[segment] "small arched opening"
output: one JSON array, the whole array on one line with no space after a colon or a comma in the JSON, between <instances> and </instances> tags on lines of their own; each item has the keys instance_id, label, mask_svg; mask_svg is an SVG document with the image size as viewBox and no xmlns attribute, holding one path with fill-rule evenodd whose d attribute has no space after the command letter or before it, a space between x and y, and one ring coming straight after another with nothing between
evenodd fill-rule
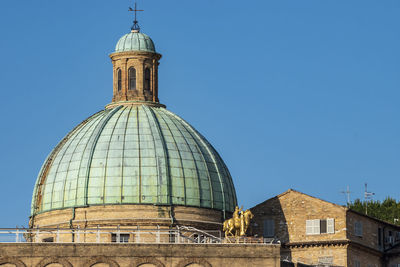
<instances>
[{"instance_id":1,"label":"small arched opening","mask_svg":"<svg viewBox=\"0 0 400 267\"><path fill-rule=\"evenodd\" d=\"M136 69L134 67L130 67L128 73L129 71L129 90L136 90Z\"/></svg>"},{"instance_id":2,"label":"small arched opening","mask_svg":"<svg viewBox=\"0 0 400 267\"><path fill-rule=\"evenodd\" d=\"M117 90L120 91L121 91L122 87L122 76L121 69L118 69L117 72Z\"/></svg>"},{"instance_id":3,"label":"small arched opening","mask_svg":"<svg viewBox=\"0 0 400 267\"><path fill-rule=\"evenodd\" d=\"M150 90L151 74L151 72L149 68L145 68L144 83L144 89L146 90Z\"/></svg>"}]
</instances>

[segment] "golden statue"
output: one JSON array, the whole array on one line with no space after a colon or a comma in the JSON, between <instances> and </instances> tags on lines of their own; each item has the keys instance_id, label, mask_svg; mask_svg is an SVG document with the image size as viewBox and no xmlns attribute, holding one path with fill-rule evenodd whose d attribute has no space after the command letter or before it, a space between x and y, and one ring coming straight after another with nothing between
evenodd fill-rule
<instances>
[{"instance_id":1,"label":"golden statue","mask_svg":"<svg viewBox=\"0 0 400 267\"><path fill-rule=\"evenodd\" d=\"M226 239L229 235L234 237L245 236L250 224L251 219L254 217L250 210L243 211L243 207L239 208L240 207L236 206L232 218L224 221L223 226L223 230L225 234Z\"/></svg>"}]
</instances>

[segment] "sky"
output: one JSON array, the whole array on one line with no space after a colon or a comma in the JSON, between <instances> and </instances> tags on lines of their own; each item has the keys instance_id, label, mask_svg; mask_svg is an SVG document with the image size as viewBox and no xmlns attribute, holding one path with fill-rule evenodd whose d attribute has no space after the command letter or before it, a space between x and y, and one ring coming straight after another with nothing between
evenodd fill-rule
<instances>
[{"instance_id":1,"label":"sky","mask_svg":"<svg viewBox=\"0 0 400 267\"><path fill-rule=\"evenodd\" d=\"M206 137L222 156L232 175L240 204L248 208L291 188L342 205L346 204L343 192L349 185L351 199L363 198L365 181L377 201L389 196L400 199L400 104L400 0L373 0L254 0L250 1L226 0L185 1L138 0L138 8L146 10L138 15L142 31L151 37L162 56L159 71L159 99L173 112L184 118ZM134 2L126 0L37 0L0 1L0 86L2 94L0 144L0 227L27 226L32 193L38 172L47 155L74 126L109 103L112 96L112 65L108 56L121 36L129 32L133 17L127 10Z\"/></svg>"}]
</instances>

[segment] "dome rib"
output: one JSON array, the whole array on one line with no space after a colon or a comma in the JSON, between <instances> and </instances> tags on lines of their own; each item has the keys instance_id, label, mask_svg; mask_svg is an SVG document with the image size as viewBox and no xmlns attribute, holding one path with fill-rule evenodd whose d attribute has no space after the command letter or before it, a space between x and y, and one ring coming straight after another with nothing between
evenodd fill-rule
<instances>
[{"instance_id":1,"label":"dome rib","mask_svg":"<svg viewBox=\"0 0 400 267\"><path fill-rule=\"evenodd\" d=\"M82 127L86 126L87 123L93 119L96 119L104 111L99 111L83 121L78 125L69 133L65 136L62 140L52 151L48 156L40 169L39 174L37 180L35 184L34 194L32 198L32 202L31 209L32 214L36 212L36 209L42 209L44 203L43 198L46 186L47 186L46 182L50 168L54 162L54 160L57 156L61 147L69 141L69 137L74 136L72 135Z\"/></svg>"},{"instance_id":2,"label":"dome rib","mask_svg":"<svg viewBox=\"0 0 400 267\"><path fill-rule=\"evenodd\" d=\"M87 136L85 134L85 138L87 141L82 150L80 157L78 170L76 178L76 183L77 185L75 191L75 198L74 205L79 206L84 206L84 201L80 203L79 200L79 193L80 191L79 186L81 179L85 180L85 171L86 169L81 165L84 161L84 157L90 142L89 142L92 137L94 131L98 126L102 119L102 117L99 117L90 127L90 129L88 129ZM85 191L85 187L80 187L82 188L81 190ZM94 127L94 129L91 133L89 130L93 129ZM81 183L84 184L86 183Z\"/></svg>"},{"instance_id":3,"label":"dome rib","mask_svg":"<svg viewBox=\"0 0 400 267\"><path fill-rule=\"evenodd\" d=\"M90 142L90 138L88 144L92 143L92 146L90 147L90 151L86 167L86 174L84 178L85 179L84 198L84 205L88 207L89 197L89 180L91 169L91 168L93 157L97 143L104 128L108 122L115 113L120 110L122 106L119 106L114 109L109 111L108 113L99 124L94 131L91 137L92 138L93 136L93 140L94 141Z\"/></svg>"},{"instance_id":4,"label":"dome rib","mask_svg":"<svg viewBox=\"0 0 400 267\"><path fill-rule=\"evenodd\" d=\"M107 189L106 191L107 180L108 176L107 169L109 163L110 157L110 148L112 143L113 135L115 131L115 129L123 113L123 111L127 109L128 108L124 107L117 111L119 112L119 113L117 118L116 118L114 126L112 128L111 134L109 139L107 151L105 157L104 171L103 188L103 204L108 202L105 200L108 198ZM121 199L122 196L121 193L119 197L121 201ZM107 123L107 124L110 123L110 119ZM121 203L122 202L120 201L117 203Z\"/></svg>"},{"instance_id":5,"label":"dome rib","mask_svg":"<svg viewBox=\"0 0 400 267\"><path fill-rule=\"evenodd\" d=\"M226 210L226 206L224 190L223 185L224 184L221 178L219 170L219 167L215 159L215 157L214 153L212 153L207 145L204 141L202 137L195 131L193 127L192 127L182 119L171 112L167 111L168 112L182 123L185 128L187 128L191 129L196 136L197 138L196 142L198 140L203 143L203 145L206 149L212 156L212 159L214 164L218 171L219 172L217 172L221 188L222 193L222 197L223 211L224 213Z\"/></svg>"},{"instance_id":6,"label":"dome rib","mask_svg":"<svg viewBox=\"0 0 400 267\"><path fill-rule=\"evenodd\" d=\"M161 131L160 132L160 127L158 122L152 110L148 106L143 106L143 109L147 117L149 125L151 121L155 127L150 127L150 131L152 132L153 141L155 149L156 163L156 169L158 176L158 181L157 192L158 190L157 199L158 204L163 202L160 201L162 181L163 176L159 169L163 168L160 165L160 158L158 154L158 147L156 144L155 136L153 132L153 128L155 128L158 136L160 140L161 146L162 146L163 162L165 166L167 187L168 195L173 196L170 190L171 178L169 167L167 163L169 160L168 150L165 146L166 142L164 137ZM171 203L171 199L169 197L167 204ZM150 115L152 119L150 121ZM152 115L147 114L149 113Z\"/></svg>"},{"instance_id":7,"label":"dome rib","mask_svg":"<svg viewBox=\"0 0 400 267\"><path fill-rule=\"evenodd\" d=\"M73 138L69 138L64 145L57 153L57 157L61 156L59 162L55 161L52 163L53 165L57 163L57 167L55 171L56 174L58 174L61 163L64 158L65 157L68 150L81 132L87 127L87 123L81 127L81 128L74 132L74 135L70 136ZM49 190L47 185L44 189L44 194L46 194L48 190L51 192L51 196L49 204L51 209L57 208L58 203L63 207L64 202L63 204L61 201L55 201L54 199L55 194L58 198L62 194L64 194L64 187L60 188L59 190L55 190L55 186L58 181L59 175L54 175L52 176L53 180L50 184L51 186L51 190ZM64 185L65 184L67 175L64 175L66 176L60 178L62 178L59 182L63 184Z\"/></svg>"},{"instance_id":8,"label":"dome rib","mask_svg":"<svg viewBox=\"0 0 400 267\"><path fill-rule=\"evenodd\" d=\"M62 162L64 158L66 155L66 153L71 146L71 145L78 136L80 133L84 128L85 127L81 127L80 129L75 132L75 136L74 134L71 139L68 140L65 147L62 147L60 152L59 153L61 156L59 162ZM51 203L51 208L53 208L53 205L61 201L54 201L55 195L57 196L55 197L60 197L60 193L63 193L64 189L63 187L61 190L55 190L55 186L58 181L57 178L59 178L59 176L54 176L53 179L51 193L52 191L50 203ZM66 180L66 175L60 182L64 185L67 179ZM58 164L55 172L57 173L60 168L61 164Z\"/></svg>"},{"instance_id":9,"label":"dome rib","mask_svg":"<svg viewBox=\"0 0 400 267\"><path fill-rule=\"evenodd\" d=\"M195 143L195 145L203 161L205 168L207 171L207 176L209 184L210 194L210 202L211 208L214 208L214 196L212 180L210 174L209 169L207 165L207 162L199 145L193 137L189 130L181 123L181 125L185 130L193 139ZM167 111L168 110L163 110L164 114L165 113L176 115L172 113ZM178 116L174 116L175 118ZM177 120L180 122L182 121ZM201 203L200 204L201 206Z\"/></svg>"},{"instance_id":10,"label":"dome rib","mask_svg":"<svg viewBox=\"0 0 400 267\"><path fill-rule=\"evenodd\" d=\"M126 138L128 126L131 116L133 108L132 106L131 106L127 115L124 132L123 144L122 148L121 167L121 203L125 202L124 201L124 164L125 156Z\"/></svg>"},{"instance_id":11,"label":"dome rib","mask_svg":"<svg viewBox=\"0 0 400 267\"><path fill-rule=\"evenodd\" d=\"M166 122L165 125L171 135L175 149L178 151L180 166L182 170L182 176L183 192L183 197L184 205L187 205L187 200L186 185L185 178L186 180L185 174L184 167L183 165L181 152L178 147L177 143L168 124ZM160 129L161 127L159 121L156 117L155 118L159 126ZM172 180L172 176L170 173L169 178L171 180ZM168 161L171 161L172 159L168 157ZM153 116L155 116L155 115L153 111ZM164 139L164 144L165 142L165 137ZM168 154L167 149L165 149ZM172 181L169 183L172 184Z\"/></svg>"},{"instance_id":12,"label":"dome rib","mask_svg":"<svg viewBox=\"0 0 400 267\"><path fill-rule=\"evenodd\" d=\"M138 198L137 202L140 203L142 202L142 181L141 176L142 178L141 167L142 163L141 162L142 155L141 150L140 140L141 141L140 135L139 111L138 107L136 107L136 128L137 138L138 156L138 179L138 193L137 198Z\"/></svg>"},{"instance_id":13,"label":"dome rib","mask_svg":"<svg viewBox=\"0 0 400 267\"><path fill-rule=\"evenodd\" d=\"M200 182L200 178L198 164L194 157L192 148L191 148L187 139L179 128L174 121L173 121L169 118L165 116L164 112L160 112L160 117L164 122L170 131L172 136L172 131L166 120L168 120L175 128L178 131L185 142L186 146L190 152L191 157L195 165L196 175L195 179L193 180L197 181L198 192L199 202L199 206L202 206L202 187ZM175 146L179 152L181 165L182 166L184 178L186 178L182 159L181 150L180 152L175 138L173 137L174 142ZM187 204L187 200L185 197L185 204ZM186 187L185 189L185 196L186 194Z\"/></svg>"},{"instance_id":14,"label":"dome rib","mask_svg":"<svg viewBox=\"0 0 400 267\"><path fill-rule=\"evenodd\" d=\"M71 154L68 165L67 170L66 176L65 176L63 188L61 191L63 195L62 206L63 208L65 205L65 196L66 192L65 187L66 189L67 178L70 171L71 164L73 156L80 143L88 132L95 124L96 120L93 124L85 125L86 126L87 126L87 130L86 127L82 127L75 137L78 137L80 133L85 129L83 134L80 137L78 141ZM72 139L70 144L71 144L75 141L73 140ZM69 189L68 191L70 191Z\"/></svg>"}]
</instances>

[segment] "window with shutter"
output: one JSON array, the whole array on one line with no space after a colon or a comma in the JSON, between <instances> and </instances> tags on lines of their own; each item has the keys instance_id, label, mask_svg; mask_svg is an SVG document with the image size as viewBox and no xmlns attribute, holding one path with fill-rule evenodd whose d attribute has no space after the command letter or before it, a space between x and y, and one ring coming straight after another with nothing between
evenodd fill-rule
<instances>
[{"instance_id":1,"label":"window with shutter","mask_svg":"<svg viewBox=\"0 0 400 267\"><path fill-rule=\"evenodd\" d=\"M274 229L275 225L274 220L270 219L265 219L263 223L263 233L264 237L274 237L275 233Z\"/></svg>"},{"instance_id":2,"label":"window with shutter","mask_svg":"<svg viewBox=\"0 0 400 267\"><path fill-rule=\"evenodd\" d=\"M316 219L312 220L306 220L306 234L309 235L313 235L320 234L320 221L319 219Z\"/></svg>"},{"instance_id":3,"label":"window with shutter","mask_svg":"<svg viewBox=\"0 0 400 267\"><path fill-rule=\"evenodd\" d=\"M335 232L334 218L328 218L327 221L327 233L332 234L336 233Z\"/></svg>"},{"instance_id":4,"label":"window with shutter","mask_svg":"<svg viewBox=\"0 0 400 267\"><path fill-rule=\"evenodd\" d=\"M320 234L320 220L318 219L314 219L316 220L312 220L314 221L313 230L313 234Z\"/></svg>"},{"instance_id":5,"label":"window with shutter","mask_svg":"<svg viewBox=\"0 0 400 267\"><path fill-rule=\"evenodd\" d=\"M306 235L312 235L313 233L313 220L306 220Z\"/></svg>"}]
</instances>

